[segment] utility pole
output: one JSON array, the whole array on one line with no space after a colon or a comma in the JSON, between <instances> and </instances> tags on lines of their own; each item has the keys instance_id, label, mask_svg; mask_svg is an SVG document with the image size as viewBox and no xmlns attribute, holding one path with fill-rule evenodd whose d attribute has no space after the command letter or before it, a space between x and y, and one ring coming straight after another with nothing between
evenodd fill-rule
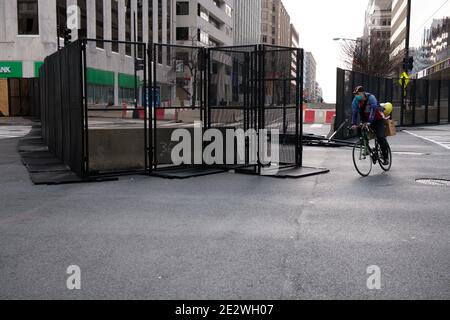
<instances>
[{"instance_id":1,"label":"utility pole","mask_svg":"<svg viewBox=\"0 0 450 320\"><path fill-rule=\"evenodd\" d=\"M133 15L133 26L134 38L133 36L134 42L134 81L135 89L134 87L135 99L135 106L133 113L133 119L139 119L138 104L138 99L139 94L138 91L137 70L138 47L136 41L137 43L137 28L136 13L134 10Z\"/></svg>"},{"instance_id":2,"label":"utility pole","mask_svg":"<svg viewBox=\"0 0 450 320\"><path fill-rule=\"evenodd\" d=\"M406 30L405 49L405 59L409 59L409 55L410 51L409 52L410 42L410 34L411 16L411 1L413 0L407 0L407 23ZM407 71L409 70L404 70Z\"/></svg>"},{"instance_id":3,"label":"utility pole","mask_svg":"<svg viewBox=\"0 0 450 320\"><path fill-rule=\"evenodd\" d=\"M60 23L61 23L60 21L59 8L57 11L57 50L58 52L61 48L60 43L60 38L61 28L62 30Z\"/></svg>"},{"instance_id":4,"label":"utility pole","mask_svg":"<svg viewBox=\"0 0 450 320\"><path fill-rule=\"evenodd\" d=\"M409 52L410 42L410 36L411 14L411 1L413 0L406 0L407 2L407 18L406 16L407 22L406 30L405 49L405 54L404 58L403 65L404 72L408 73L409 72L408 67L408 63L406 63L410 60L409 56L410 50ZM404 123L404 118L406 107L406 99L405 95L406 91L405 87L406 83L406 79L402 76L402 86L401 113L401 119L400 121L402 126Z\"/></svg>"}]
</instances>

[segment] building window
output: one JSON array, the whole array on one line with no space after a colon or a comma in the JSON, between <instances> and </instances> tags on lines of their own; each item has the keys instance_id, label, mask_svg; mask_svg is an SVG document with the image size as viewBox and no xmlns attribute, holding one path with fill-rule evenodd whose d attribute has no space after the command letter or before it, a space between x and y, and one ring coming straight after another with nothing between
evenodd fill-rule
<instances>
[{"instance_id":1,"label":"building window","mask_svg":"<svg viewBox=\"0 0 450 320\"><path fill-rule=\"evenodd\" d=\"M167 32L166 34L167 38L167 44L171 44L172 34L172 10L171 1L167 1L167 22L166 20ZM167 64L170 64L171 58L171 50L169 49L167 49Z\"/></svg>"},{"instance_id":2,"label":"building window","mask_svg":"<svg viewBox=\"0 0 450 320\"><path fill-rule=\"evenodd\" d=\"M67 26L67 4L66 0L57 0L56 4L57 8L57 19L58 35L61 39L63 36L63 31Z\"/></svg>"},{"instance_id":3,"label":"building window","mask_svg":"<svg viewBox=\"0 0 450 320\"><path fill-rule=\"evenodd\" d=\"M125 7L126 12L125 21L125 40L129 42L131 42L131 10L132 12L131 5L131 0L127 0L125 1L126 9ZM132 49L130 44L126 44L126 55L131 56Z\"/></svg>"},{"instance_id":4,"label":"building window","mask_svg":"<svg viewBox=\"0 0 450 320\"><path fill-rule=\"evenodd\" d=\"M111 23L112 31L112 40L119 40L119 32L118 28L119 22L118 5L118 1L113 0L111 3L111 11L112 25ZM119 47L118 43L114 42L112 44L112 50L113 52L117 52L119 51Z\"/></svg>"},{"instance_id":5,"label":"building window","mask_svg":"<svg viewBox=\"0 0 450 320\"><path fill-rule=\"evenodd\" d=\"M104 38L103 14L103 0L96 0L96 36L99 41L97 41L97 47L100 48L104 48L104 42L102 41Z\"/></svg>"},{"instance_id":6,"label":"building window","mask_svg":"<svg viewBox=\"0 0 450 320\"><path fill-rule=\"evenodd\" d=\"M198 16L205 20L205 21L209 21L209 16L207 11L199 4L198 5Z\"/></svg>"},{"instance_id":7,"label":"building window","mask_svg":"<svg viewBox=\"0 0 450 320\"><path fill-rule=\"evenodd\" d=\"M225 11L228 16L231 17L232 17L232 8L228 5L225 6Z\"/></svg>"},{"instance_id":8,"label":"building window","mask_svg":"<svg viewBox=\"0 0 450 320\"><path fill-rule=\"evenodd\" d=\"M163 37L162 33L163 25L162 18L163 4L162 0L158 0L158 43L163 43ZM164 50L158 50L158 63L162 64L163 53L162 51Z\"/></svg>"},{"instance_id":9,"label":"building window","mask_svg":"<svg viewBox=\"0 0 450 320\"><path fill-rule=\"evenodd\" d=\"M179 15L189 15L189 2L187 1L180 1L176 3L176 14Z\"/></svg>"},{"instance_id":10,"label":"building window","mask_svg":"<svg viewBox=\"0 0 450 320\"><path fill-rule=\"evenodd\" d=\"M86 38L87 36L87 25L86 0L78 0L78 3L77 3L79 7L81 16L81 28L78 32L79 38Z\"/></svg>"},{"instance_id":11,"label":"building window","mask_svg":"<svg viewBox=\"0 0 450 320\"><path fill-rule=\"evenodd\" d=\"M38 4L38 0L17 0L18 16L18 34L23 35L39 35L39 25Z\"/></svg>"},{"instance_id":12,"label":"building window","mask_svg":"<svg viewBox=\"0 0 450 320\"><path fill-rule=\"evenodd\" d=\"M197 40L201 42L206 45L209 45L209 35L205 32L199 29L198 28Z\"/></svg>"},{"instance_id":13,"label":"building window","mask_svg":"<svg viewBox=\"0 0 450 320\"><path fill-rule=\"evenodd\" d=\"M137 41L139 42L143 42L143 5L142 0L138 0L137 3ZM138 58L142 59L144 55L144 46L140 45L137 48L137 54Z\"/></svg>"},{"instance_id":14,"label":"building window","mask_svg":"<svg viewBox=\"0 0 450 320\"><path fill-rule=\"evenodd\" d=\"M185 27L177 27L176 30L176 40L181 41L185 41L189 40L189 28Z\"/></svg>"},{"instance_id":15,"label":"building window","mask_svg":"<svg viewBox=\"0 0 450 320\"><path fill-rule=\"evenodd\" d=\"M125 88L120 87L119 90L119 101L123 101L121 102L124 103L134 104L135 96L135 89Z\"/></svg>"},{"instance_id":16,"label":"building window","mask_svg":"<svg viewBox=\"0 0 450 320\"><path fill-rule=\"evenodd\" d=\"M149 44L153 44L153 6L152 2L149 2L148 7L148 35L149 39L148 40Z\"/></svg>"},{"instance_id":17,"label":"building window","mask_svg":"<svg viewBox=\"0 0 450 320\"><path fill-rule=\"evenodd\" d=\"M92 84L88 85L88 100L89 104L113 106L115 97L114 96L114 87L101 85L95 85Z\"/></svg>"}]
</instances>

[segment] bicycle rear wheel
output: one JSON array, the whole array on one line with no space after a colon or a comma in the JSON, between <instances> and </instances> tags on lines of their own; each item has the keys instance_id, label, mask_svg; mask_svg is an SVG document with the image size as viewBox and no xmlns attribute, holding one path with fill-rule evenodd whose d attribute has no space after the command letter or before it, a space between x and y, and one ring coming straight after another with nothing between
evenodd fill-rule
<instances>
[{"instance_id":1,"label":"bicycle rear wheel","mask_svg":"<svg viewBox=\"0 0 450 320\"><path fill-rule=\"evenodd\" d=\"M372 170L372 166L373 166L371 157L370 152L364 144L360 141L356 143L353 149L353 159L354 165L357 171L361 176L365 177L369 176Z\"/></svg>"},{"instance_id":2,"label":"bicycle rear wheel","mask_svg":"<svg viewBox=\"0 0 450 320\"><path fill-rule=\"evenodd\" d=\"M388 159L389 163L388 165L384 165L383 162L383 157L380 146L378 151L379 155L379 164L383 171L387 172L391 170L392 166L392 154L391 149L389 145L388 143Z\"/></svg>"}]
</instances>

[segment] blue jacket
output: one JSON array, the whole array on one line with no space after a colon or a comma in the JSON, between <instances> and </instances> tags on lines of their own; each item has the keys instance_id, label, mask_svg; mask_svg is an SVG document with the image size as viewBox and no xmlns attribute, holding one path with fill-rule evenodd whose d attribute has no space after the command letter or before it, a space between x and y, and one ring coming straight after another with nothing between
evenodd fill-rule
<instances>
[{"instance_id":1,"label":"blue jacket","mask_svg":"<svg viewBox=\"0 0 450 320\"><path fill-rule=\"evenodd\" d=\"M352 106L352 124L357 124L358 116L360 112L363 113L366 119L361 119L361 120L372 124L376 120L382 119L380 112L381 108L375 96L369 93L366 93L367 98L367 104L364 102L360 96L356 96L353 101Z\"/></svg>"}]
</instances>

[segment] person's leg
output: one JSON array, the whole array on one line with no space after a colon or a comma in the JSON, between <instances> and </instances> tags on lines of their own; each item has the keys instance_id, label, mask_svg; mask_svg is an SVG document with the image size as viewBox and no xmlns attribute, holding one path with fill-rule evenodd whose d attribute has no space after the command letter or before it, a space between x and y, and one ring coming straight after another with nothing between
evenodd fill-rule
<instances>
[{"instance_id":1,"label":"person's leg","mask_svg":"<svg viewBox=\"0 0 450 320\"><path fill-rule=\"evenodd\" d=\"M378 120L374 122L374 127L378 142L380 146L383 156L384 160L389 160L388 157L388 145L387 140L385 134L385 121L383 120Z\"/></svg>"}]
</instances>

